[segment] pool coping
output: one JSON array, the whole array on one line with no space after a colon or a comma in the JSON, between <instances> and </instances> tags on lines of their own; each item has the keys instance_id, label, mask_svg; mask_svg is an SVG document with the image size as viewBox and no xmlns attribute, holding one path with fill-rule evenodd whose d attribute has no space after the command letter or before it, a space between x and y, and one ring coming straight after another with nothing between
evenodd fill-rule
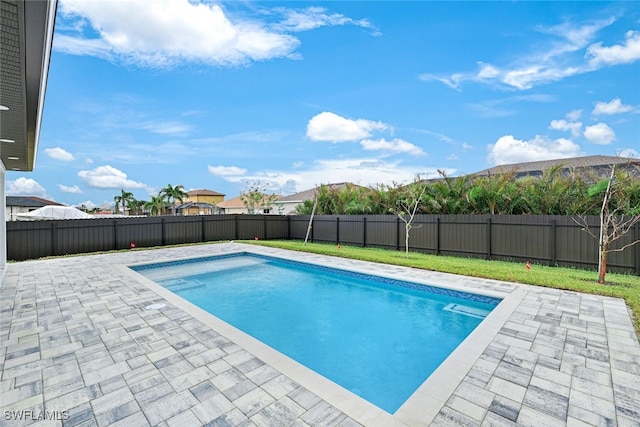
<instances>
[{"instance_id":1,"label":"pool coping","mask_svg":"<svg viewBox=\"0 0 640 427\"><path fill-rule=\"evenodd\" d=\"M477 360L525 296L515 288L510 291L479 290L460 284L445 283L448 277L414 278L398 278L397 274L371 273L371 266L380 264L357 260L349 260L351 265L338 267L342 270L413 282L419 284L498 298L502 300L474 330L409 397L393 415L385 411L357 395L204 310L133 270L129 267L168 262L176 262L208 257L197 256L128 264L116 266L121 271L210 327L244 348L288 377L317 394L321 398L361 424L368 426L386 426L394 424L421 425L434 419ZM240 254L244 253L268 256L288 260L299 256L301 252L259 246L236 244L246 247L242 249L233 249L216 255ZM328 256L306 253L304 263L326 267ZM419 274L425 271L395 266L410 274ZM439 390L434 394L433 389Z\"/></svg>"}]
</instances>

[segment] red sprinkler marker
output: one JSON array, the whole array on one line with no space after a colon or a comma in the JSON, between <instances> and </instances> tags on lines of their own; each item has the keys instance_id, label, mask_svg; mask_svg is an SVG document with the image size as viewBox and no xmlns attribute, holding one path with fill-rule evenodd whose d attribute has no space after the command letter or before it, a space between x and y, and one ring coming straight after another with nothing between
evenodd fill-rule
<instances>
[{"instance_id":1,"label":"red sprinkler marker","mask_svg":"<svg viewBox=\"0 0 640 427\"><path fill-rule=\"evenodd\" d=\"M256 236L255 235L254 240L258 241L256 240L259 240L258 236Z\"/></svg>"},{"instance_id":2,"label":"red sprinkler marker","mask_svg":"<svg viewBox=\"0 0 640 427\"><path fill-rule=\"evenodd\" d=\"M528 271L529 269L530 271L531 267L530 261L527 261L525 266Z\"/></svg>"},{"instance_id":3,"label":"red sprinkler marker","mask_svg":"<svg viewBox=\"0 0 640 427\"><path fill-rule=\"evenodd\" d=\"M133 242L131 242L130 245L130 249L134 249L136 248L136 244Z\"/></svg>"}]
</instances>

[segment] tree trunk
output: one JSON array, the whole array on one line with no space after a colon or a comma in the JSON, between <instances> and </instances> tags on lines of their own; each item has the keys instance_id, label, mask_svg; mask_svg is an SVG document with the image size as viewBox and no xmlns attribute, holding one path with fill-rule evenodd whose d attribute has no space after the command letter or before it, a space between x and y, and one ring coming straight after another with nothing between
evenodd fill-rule
<instances>
[{"instance_id":1,"label":"tree trunk","mask_svg":"<svg viewBox=\"0 0 640 427\"><path fill-rule=\"evenodd\" d=\"M407 222L407 224L405 228L406 229L405 234L405 258L408 258L409 252L409 234L410 226Z\"/></svg>"},{"instance_id":2,"label":"tree trunk","mask_svg":"<svg viewBox=\"0 0 640 427\"><path fill-rule=\"evenodd\" d=\"M599 270L598 283L601 284L605 284L606 267L607 263L607 251L603 250L602 249L600 256Z\"/></svg>"}]
</instances>

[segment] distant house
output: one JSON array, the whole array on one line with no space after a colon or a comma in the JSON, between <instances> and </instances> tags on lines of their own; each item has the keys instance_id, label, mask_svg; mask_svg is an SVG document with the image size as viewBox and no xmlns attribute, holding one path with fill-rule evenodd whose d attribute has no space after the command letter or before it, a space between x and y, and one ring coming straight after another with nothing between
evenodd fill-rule
<instances>
[{"instance_id":1,"label":"distant house","mask_svg":"<svg viewBox=\"0 0 640 427\"><path fill-rule=\"evenodd\" d=\"M303 204L305 200L313 200L320 187L320 186L287 196L282 197L273 203L275 213L282 215L289 215L294 214L296 209L299 205ZM325 188L341 190L347 186L358 186L352 183L341 182L341 183L326 184Z\"/></svg>"},{"instance_id":2,"label":"distant house","mask_svg":"<svg viewBox=\"0 0 640 427\"><path fill-rule=\"evenodd\" d=\"M243 201L241 196L239 196L217 204L216 206L220 209L220 213L225 214L248 214L249 210ZM263 203L255 207L255 214L278 214L277 210L273 210L276 202L269 204L269 195L264 195L263 199ZM279 201L280 196L277 196Z\"/></svg>"},{"instance_id":3,"label":"distant house","mask_svg":"<svg viewBox=\"0 0 640 427\"><path fill-rule=\"evenodd\" d=\"M57 206L65 206L57 202L56 202L33 196L6 196L6 221L13 221L17 220L16 215L21 214L28 213L44 206L52 205Z\"/></svg>"},{"instance_id":4,"label":"distant house","mask_svg":"<svg viewBox=\"0 0 640 427\"><path fill-rule=\"evenodd\" d=\"M221 213L219 208L215 205L224 202L225 195L221 193L205 189L189 191L188 193L188 197L184 199L182 205L176 207L176 210L179 215L209 215Z\"/></svg>"},{"instance_id":5,"label":"distant house","mask_svg":"<svg viewBox=\"0 0 640 427\"><path fill-rule=\"evenodd\" d=\"M626 170L640 178L640 159L613 156L593 155L595 156L578 157L541 161L511 164L497 166L477 172L470 175L477 176L490 176L514 172L514 178L519 178L528 176L537 177L541 177L544 171L549 169L560 164L563 176L572 173L577 173L581 175L586 179L595 179L608 177L611 172L611 166L615 165L617 170Z\"/></svg>"}]
</instances>

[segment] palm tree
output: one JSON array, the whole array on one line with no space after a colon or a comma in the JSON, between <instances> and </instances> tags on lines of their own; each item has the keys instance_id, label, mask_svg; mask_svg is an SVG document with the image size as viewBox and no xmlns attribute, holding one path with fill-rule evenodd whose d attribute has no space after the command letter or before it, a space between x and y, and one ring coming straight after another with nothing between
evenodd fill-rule
<instances>
[{"instance_id":1,"label":"palm tree","mask_svg":"<svg viewBox=\"0 0 640 427\"><path fill-rule=\"evenodd\" d=\"M125 210L125 206L129 204L131 200L134 200L133 195L131 192L127 192L123 188L120 195L114 197L115 211L116 214L120 213L119 212L119 208L121 205L122 209L123 214Z\"/></svg>"},{"instance_id":2,"label":"palm tree","mask_svg":"<svg viewBox=\"0 0 640 427\"><path fill-rule=\"evenodd\" d=\"M167 201L172 207L172 214L175 215L175 201L179 201L182 203L184 199L189 195L184 190L184 185L176 185L174 188L170 183L167 186L160 191L159 195L162 199Z\"/></svg>"},{"instance_id":3,"label":"palm tree","mask_svg":"<svg viewBox=\"0 0 640 427\"><path fill-rule=\"evenodd\" d=\"M152 196L150 201L144 203L144 209L150 209L150 215L159 215L162 210L165 206L165 199L160 195Z\"/></svg>"},{"instance_id":4,"label":"palm tree","mask_svg":"<svg viewBox=\"0 0 640 427\"><path fill-rule=\"evenodd\" d=\"M130 214L133 213L136 215L140 215L140 209L143 207L144 203L143 201L135 200L137 199L133 198L127 202L127 206L130 212Z\"/></svg>"}]
</instances>

